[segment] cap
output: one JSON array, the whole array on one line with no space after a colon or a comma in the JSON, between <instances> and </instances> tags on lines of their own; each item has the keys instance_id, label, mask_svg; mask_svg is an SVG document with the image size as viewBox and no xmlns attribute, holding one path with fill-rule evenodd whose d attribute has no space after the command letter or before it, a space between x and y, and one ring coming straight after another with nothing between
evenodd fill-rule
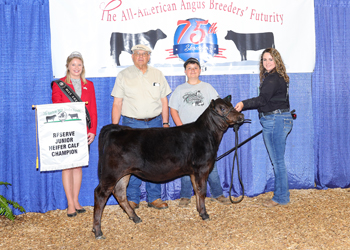
<instances>
[{"instance_id":1,"label":"cap","mask_svg":"<svg viewBox=\"0 0 350 250\"><path fill-rule=\"evenodd\" d=\"M192 57L188 59L187 59L184 64L184 68L186 69L187 64L191 63L192 64L198 64L199 68L201 68L200 61L199 63L198 59Z\"/></svg>"},{"instance_id":2,"label":"cap","mask_svg":"<svg viewBox=\"0 0 350 250\"><path fill-rule=\"evenodd\" d=\"M152 52L150 48L145 45L141 44L140 44L133 46L131 50L134 52L136 50L141 50L146 51L151 53Z\"/></svg>"},{"instance_id":3,"label":"cap","mask_svg":"<svg viewBox=\"0 0 350 250\"><path fill-rule=\"evenodd\" d=\"M78 58L83 59L81 53L76 51L72 52L68 57L69 58Z\"/></svg>"}]
</instances>

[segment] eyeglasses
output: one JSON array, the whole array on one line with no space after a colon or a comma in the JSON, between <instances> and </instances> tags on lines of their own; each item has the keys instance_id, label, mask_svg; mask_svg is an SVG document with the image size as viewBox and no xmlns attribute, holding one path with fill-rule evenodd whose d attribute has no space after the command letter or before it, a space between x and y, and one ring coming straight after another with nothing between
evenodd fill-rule
<instances>
[{"instance_id":1,"label":"eyeglasses","mask_svg":"<svg viewBox=\"0 0 350 250\"><path fill-rule=\"evenodd\" d=\"M150 54L148 52L142 53L137 52L133 54L137 55L135 56L142 57L146 57Z\"/></svg>"}]
</instances>

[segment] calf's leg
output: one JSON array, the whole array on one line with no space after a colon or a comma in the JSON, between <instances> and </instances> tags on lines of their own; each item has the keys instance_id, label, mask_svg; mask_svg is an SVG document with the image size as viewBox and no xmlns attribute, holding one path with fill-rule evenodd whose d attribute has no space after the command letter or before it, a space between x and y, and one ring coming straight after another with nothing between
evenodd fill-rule
<instances>
[{"instance_id":1,"label":"calf's leg","mask_svg":"<svg viewBox=\"0 0 350 250\"><path fill-rule=\"evenodd\" d=\"M133 220L134 223L139 223L143 221L136 215L134 209L132 209L127 199L126 192L126 188L128 184L130 177L130 175L126 175L119 180L116 185L113 192L114 195L117 199L119 204L124 210L128 215L131 220Z\"/></svg>"},{"instance_id":2,"label":"calf's leg","mask_svg":"<svg viewBox=\"0 0 350 250\"><path fill-rule=\"evenodd\" d=\"M98 239L105 239L101 230L101 219L104 207L108 198L112 191L113 187L111 188L104 189L100 182L98 186L95 188L94 195L94 211L93 230L92 230L95 234L95 238Z\"/></svg>"},{"instance_id":3,"label":"calf's leg","mask_svg":"<svg viewBox=\"0 0 350 250\"><path fill-rule=\"evenodd\" d=\"M191 179L193 187L195 191L196 197L196 202L197 210L199 213L199 214L203 220L208 220L209 218L209 216L206 211L205 204L205 200L207 185L206 183L207 177L204 175L201 176L196 178L194 175L191 175Z\"/></svg>"}]
</instances>

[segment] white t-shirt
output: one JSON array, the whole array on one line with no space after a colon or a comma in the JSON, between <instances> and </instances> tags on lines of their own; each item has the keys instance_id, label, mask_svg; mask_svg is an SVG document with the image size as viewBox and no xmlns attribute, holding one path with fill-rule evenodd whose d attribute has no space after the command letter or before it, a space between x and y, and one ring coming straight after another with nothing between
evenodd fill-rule
<instances>
[{"instance_id":1,"label":"white t-shirt","mask_svg":"<svg viewBox=\"0 0 350 250\"><path fill-rule=\"evenodd\" d=\"M169 102L169 106L174 109L178 111L181 120L183 124L190 123L196 121L209 105L211 100L215 100L220 97L216 90L208 83L202 81L196 85L192 85L187 82L178 86L174 91L171 96Z\"/></svg>"}]
</instances>

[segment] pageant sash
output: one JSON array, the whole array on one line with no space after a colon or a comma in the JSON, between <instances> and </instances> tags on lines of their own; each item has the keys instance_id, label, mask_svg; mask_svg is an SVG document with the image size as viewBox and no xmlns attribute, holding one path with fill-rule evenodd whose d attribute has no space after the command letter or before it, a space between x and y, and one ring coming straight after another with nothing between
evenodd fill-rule
<instances>
[{"instance_id":1,"label":"pageant sash","mask_svg":"<svg viewBox=\"0 0 350 250\"><path fill-rule=\"evenodd\" d=\"M76 92L71 89L66 83L60 80L56 80L51 83L51 89L54 82L58 85L63 93L69 98L71 102L83 102L80 97L76 94ZM91 119L88 111L86 107L85 106L86 116L86 121L89 128L91 128Z\"/></svg>"}]
</instances>

